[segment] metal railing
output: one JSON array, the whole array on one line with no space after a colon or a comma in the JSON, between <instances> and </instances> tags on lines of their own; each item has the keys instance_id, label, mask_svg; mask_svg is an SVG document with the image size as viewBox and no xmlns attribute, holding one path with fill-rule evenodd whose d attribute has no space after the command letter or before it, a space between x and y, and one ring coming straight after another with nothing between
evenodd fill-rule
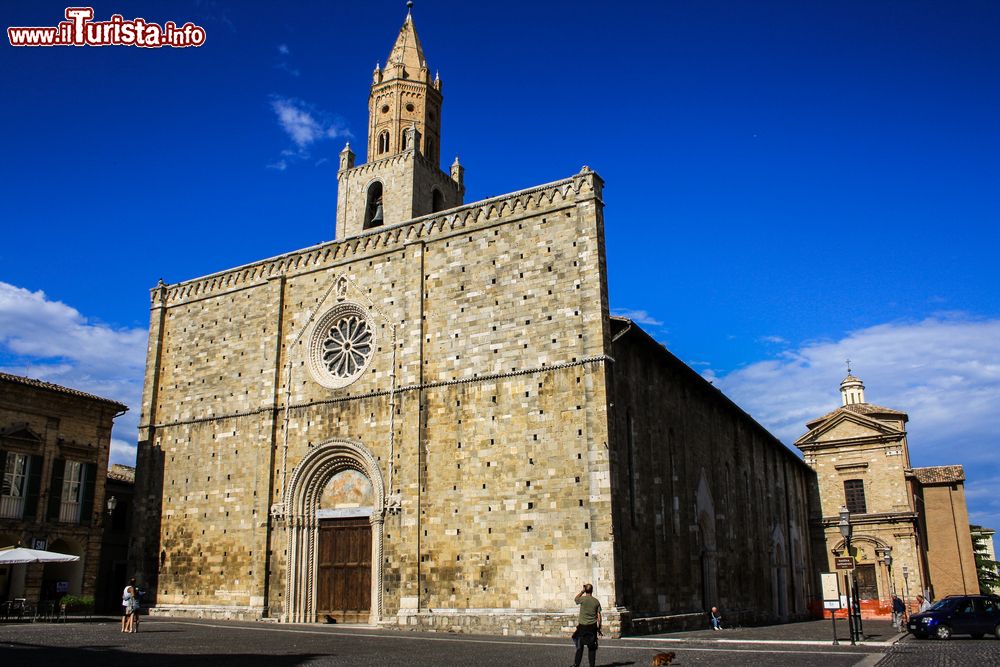
<instances>
[{"instance_id":1,"label":"metal railing","mask_svg":"<svg viewBox=\"0 0 1000 667\"><path fill-rule=\"evenodd\" d=\"M5 495L0 497L0 518L20 519L23 515L25 500L24 496L9 496Z\"/></svg>"}]
</instances>

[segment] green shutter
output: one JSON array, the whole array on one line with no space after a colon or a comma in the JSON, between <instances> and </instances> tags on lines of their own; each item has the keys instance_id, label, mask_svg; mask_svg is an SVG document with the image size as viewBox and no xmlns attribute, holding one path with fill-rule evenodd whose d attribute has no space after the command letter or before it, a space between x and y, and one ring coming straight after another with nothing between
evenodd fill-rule
<instances>
[{"instance_id":1,"label":"green shutter","mask_svg":"<svg viewBox=\"0 0 1000 667\"><path fill-rule=\"evenodd\" d=\"M55 459L53 466L49 488L48 516L48 520L53 522L58 521L59 517L64 474L66 461L63 459Z\"/></svg>"},{"instance_id":2,"label":"green shutter","mask_svg":"<svg viewBox=\"0 0 1000 667\"><path fill-rule=\"evenodd\" d=\"M33 455L29 457L28 468L28 472L25 504L23 518L25 520L40 520L43 518L38 511L38 505L41 476L43 461L43 457L38 455Z\"/></svg>"},{"instance_id":3,"label":"green shutter","mask_svg":"<svg viewBox=\"0 0 1000 667\"><path fill-rule=\"evenodd\" d=\"M97 467L95 463L87 463L82 466L83 479L81 486L81 499L80 524L87 526L91 525L93 520L92 513L93 513L96 475Z\"/></svg>"}]
</instances>

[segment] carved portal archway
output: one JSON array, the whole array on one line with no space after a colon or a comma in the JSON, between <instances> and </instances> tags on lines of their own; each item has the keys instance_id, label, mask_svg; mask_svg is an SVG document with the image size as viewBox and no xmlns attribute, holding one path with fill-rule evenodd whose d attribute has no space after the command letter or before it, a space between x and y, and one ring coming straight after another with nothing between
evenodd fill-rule
<instances>
[{"instance_id":1,"label":"carved portal archway","mask_svg":"<svg viewBox=\"0 0 1000 667\"><path fill-rule=\"evenodd\" d=\"M342 439L334 439L314 447L292 471L285 498L286 526L289 536L288 566L286 573L286 622L314 622L316 610L316 553L319 523L317 512L324 489L333 476L345 470L354 470L366 476L371 483L374 497L373 510L370 520L372 528L372 543L371 604L370 623L376 624L382 618L382 565L385 492L382 475L375 457L361 443Z\"/></svg>"}]
</instances>

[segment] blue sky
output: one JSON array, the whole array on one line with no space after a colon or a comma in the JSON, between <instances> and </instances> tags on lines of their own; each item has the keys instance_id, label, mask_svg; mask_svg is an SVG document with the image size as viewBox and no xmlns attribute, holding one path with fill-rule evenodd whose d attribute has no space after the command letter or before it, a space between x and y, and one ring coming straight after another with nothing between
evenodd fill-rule
<instances>
[{"instance_id":1,"label":"blue sky","mask_svg":"<svg viewBox=\"0 0 1000 667\"><path fill-rule=\"evenodd\" d=\"M804 431L804 422L837 406L846 357L866 383L868 401L910 412L910 452L915 465L965 464L972 520L1000 529L996 417L1000 396L1000 272L996 261L1000 216L1000 4L991 1L745 2L457 2L420 0L413 13L426 55L444 82L442 162L461 154L470 201L565 177L588 164L605 178L608 266L613 311L632 317L789 444ZM176 282L333 238L337 154L348 139L363 158L370 73L386 57L405 14L404 2L94 2L97 20L117 13L158 23L192 21L207 30L205 46L186 49L0 47L0 142L7 157L0 184L0 368L113 396L134 406L115 430L114 460L128 462L133 455L148 314L148 289L159 279ZM67 5L36 0L3 4L4 26L55 26Z\"/></svg>"}]
</instances>

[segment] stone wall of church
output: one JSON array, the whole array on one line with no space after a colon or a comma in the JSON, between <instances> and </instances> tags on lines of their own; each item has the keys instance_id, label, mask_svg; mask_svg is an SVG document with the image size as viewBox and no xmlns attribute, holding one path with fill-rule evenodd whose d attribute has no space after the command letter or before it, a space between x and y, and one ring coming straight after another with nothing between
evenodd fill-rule
<instances>
[{"instance_id":1,"label":"stone wall of church","mask_svg":"<svg viewBox=\"0 0 1000 667\"><path fill-rule=\"evenodd\" d=\"M154 289L137 487L144 498L139 524L148 529L134 556L155 586L158 610L216 616L283 617L299 602L285 596L294 510L283 503L297 465L324 443L337 438L360 444L375 459L391 504L381 524L382 622L428 627L501 628L522 633L524 617L537 613L556 619L548 629L556 632L572 621L572 598L584 579L606 588L614 583L604 375L608 320L599 177L588 171L571 178L184 283ZM336 390L314 382L307 359L312 324L340 299L362 305L375 327L372 362L354 383Z\"/></svg>"},{"instance_id":2,"label":"stone wall of church","mask_svg":"<svg viewBox=\"0 0 1000 667\"><path fill-rule=\"evenodd\" d=\"M699 627L708 627L707 610L717 605L731 624L806 618L815 592L809 519L810 493L814 493L815 475L796 456L714 387L634 325L617 322L609 394L611 403L614 528L619 566L616 604L629 610L637 628Z\"/></svg>"},{"instance_id":3,"label":"stone wall of church","mask_svg":"<svg viewBox=\"0 0 1000 667\"><path fill-rule=\"evenodd\" d=\"M868 513L912 512L905 479L905 471L908 466L904 431L888 435L877 435L869 425L852 421L848 418L816 440L820 443L836 443L836 449L819 449L805 453L806 459L817 473L823 516L834 517L846 502L845 480L861 480Z\"/></svg>"}]
</instances>

